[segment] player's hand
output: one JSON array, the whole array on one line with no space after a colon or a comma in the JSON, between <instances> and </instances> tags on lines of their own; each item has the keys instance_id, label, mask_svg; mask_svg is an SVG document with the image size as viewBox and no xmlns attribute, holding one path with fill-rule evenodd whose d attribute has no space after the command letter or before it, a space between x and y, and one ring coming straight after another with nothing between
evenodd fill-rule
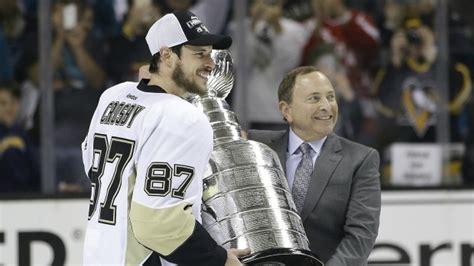
<instances>
[{"instance_id":1,"label":"player's hand","mask_svg":"<svg viewBox=\"0 0 474 266\"><path fill-rule=\"evenodd\" d=\"M228 249L227 252L227 259L225 265L226 266L241 266L246 264L242 264L239 260L238 257L244 256L250 254L250 249L248 248L246 249Z\"/></svg>"}]
</instances>

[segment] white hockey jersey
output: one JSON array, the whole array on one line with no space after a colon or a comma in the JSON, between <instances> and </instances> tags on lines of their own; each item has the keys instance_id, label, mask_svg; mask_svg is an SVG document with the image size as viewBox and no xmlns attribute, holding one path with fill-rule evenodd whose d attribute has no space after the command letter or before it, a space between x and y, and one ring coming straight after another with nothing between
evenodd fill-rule
<instances>
[{"instance_id":1,"label":"white hockey jersey","mask_svg":"<svg viewBox=\"0 0 474 266\"><path fill-rule=\"evenodd\" d=\"M191 104L177 96L167 93L159 87L147 85L148 80L143 80L139 83L129 82L122 83L110 88L103 93L93 116L87 136L82 145L83 161L85 170L92 183L88 224L84 242L83 261L84 265L144 265L159 253L162 265L169 265L164 259L186 264L193 255L197 262L222 261L225 250L213 241L196 221L200 221L200 212L202 192L202 179L213 145L213 134L208 120L205 115Z\"/></svg>"}]
</instances>

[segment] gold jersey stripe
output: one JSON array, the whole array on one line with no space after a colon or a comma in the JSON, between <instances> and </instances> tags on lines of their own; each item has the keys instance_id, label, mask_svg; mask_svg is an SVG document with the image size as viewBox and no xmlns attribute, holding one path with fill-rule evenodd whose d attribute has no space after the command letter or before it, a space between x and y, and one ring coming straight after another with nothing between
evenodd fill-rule
<instances>
[{"instance_id":1,"label":"gold jersey stripe","mask_svg":"<svg viewBox=\"0 0 474 266\"><path fill-rule=\"evenodd\" d=\"M137 240L143 245L165 256L169 255L180 246L192 235L195 224L195 218L191 212L191 203L184 201L177 205L171 207L158 209L153 209L132 201L130 212L130 220L133 232Z\"/></svg>"}]
</instances>

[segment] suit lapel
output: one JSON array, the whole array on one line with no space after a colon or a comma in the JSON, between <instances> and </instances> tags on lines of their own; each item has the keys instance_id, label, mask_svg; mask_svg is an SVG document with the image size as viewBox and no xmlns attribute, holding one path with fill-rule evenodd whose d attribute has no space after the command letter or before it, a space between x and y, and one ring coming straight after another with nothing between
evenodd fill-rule
<instances>
[{"instance_id":1,"label":"suit lapel","mask_svg":"<svg viewBox=\"0 0 474 266\"><path fill-rule=\"evenodd\" d=\"M301 217L303 221L305 220L317 204L333 173L336 168L340 162L342 158L342 154L340 152L342 148L340 141L336 135L330 134L327 139L321 150L321 153L317 159L310 182L306 198L302 210Z\"/></svg>"},{"instance_id":2,"label":"suit lapel","mask_svg":"<svg viewBox=\"0 0 474 266\"><path fill-rule=\"evenodd\" d=\"M289 135L288 130L280 135L276 136L275 138L270 141L269 147L273 149L277 154L279 158L283 169L283 173L286 173L286 156L288 145L288 141Z\"/></svg>"}]
</instances>

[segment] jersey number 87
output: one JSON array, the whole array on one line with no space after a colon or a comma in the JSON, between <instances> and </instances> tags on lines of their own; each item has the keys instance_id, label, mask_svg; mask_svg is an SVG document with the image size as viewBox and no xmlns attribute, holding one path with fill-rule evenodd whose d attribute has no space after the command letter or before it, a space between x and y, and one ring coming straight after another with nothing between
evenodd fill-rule
<instances>
[{"instance_id":1,"label":"jersey number 87","mask_svg":"<svg viewBox=\"0 0 474 266\"><path fill-rule=\"evenodd\" d=\"M115 225L116 221L116 210L117 206L113 204L121 186L124 169L130 161L133 155L135 142L132 140L116 137L112 137L109 143L106 135L100 134L95 134L93 144L94 153L92 166L88 172L88 176L91 181L92 190L89 208L89 221L97 208L97 203L102 184L101 177L103 176L106 163L113 163L118 160L107 188L105 199L101 204L98 222L108 224ZM154 162L148 167L144 190L149 196L167 196L171 191L171 196L176 198L183 199L186 191L191 182L194 175L194 168L186 165L176 164L172 168L167 162ZM175 189L171 189L171 176L177 177L184 176L184 180L179 187Z\"/></svg>"}]
</instances>

